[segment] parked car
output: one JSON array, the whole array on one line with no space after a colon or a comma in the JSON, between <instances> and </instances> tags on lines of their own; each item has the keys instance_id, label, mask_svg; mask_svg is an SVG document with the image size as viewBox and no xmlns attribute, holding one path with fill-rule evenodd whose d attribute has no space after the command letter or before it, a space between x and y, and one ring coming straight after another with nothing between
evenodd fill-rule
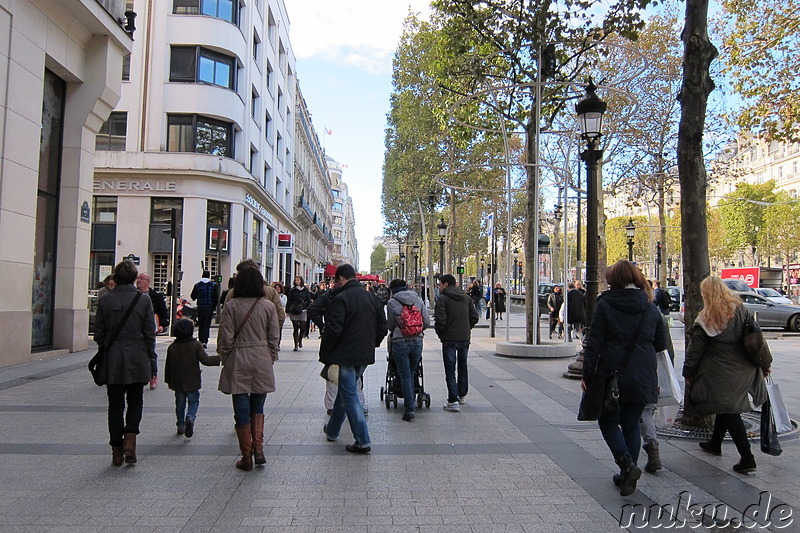
<instances>
[{"instance_id":1,"label":"parked car","mask_svg":"<svg viewBox=\"0 0 800 533\"><path fill-rule=\"evenodd\" d=\"M762 327L779 327L796 332L800 331L800 306L786 304L774 303L759 295L754 292L744 292L736 291L735 293L741 298L746 308L752 312L756 317L758 324Z\"/></svg>"},{"instance_id":2,"label":"parked car","mask_svg":"<svg viewBox=\"0 0 800 533\"><path fill-rule=\"evenodd\" d=\"M758 294L764 297L768 300L774 303L785 304L793 304L792 300L778 292L778 291L772 288L758 288L754 290Z\"/></svg>"},{"instance_id":3,"label":"parked car","mask_svg":"<svg viewBox=\"0 0 800 533\"><path fill-rule=\"evenodd\" d=\"M749 292L754 292L752 288L748 285L743 280L735 278L722 279L722 281L730 290L734 291Z\"/></svg>"}]
</instances>

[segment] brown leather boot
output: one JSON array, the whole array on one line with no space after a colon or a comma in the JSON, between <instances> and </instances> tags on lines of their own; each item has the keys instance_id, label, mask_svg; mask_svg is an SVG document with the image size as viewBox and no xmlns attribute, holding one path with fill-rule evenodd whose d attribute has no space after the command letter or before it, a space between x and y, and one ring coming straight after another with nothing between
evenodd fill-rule
<instances>
[{"instance_id":1,"label":"brown leather boot","mask_svg":"<svg viewBox=\"0 0 800 533\"><path fill-rule=\"evenodd\" d=\"M253 468L253 461L252 456L253 444L251 432L251 424L247 422L247 424L235 427L236 432L242 457L239 461L236 462L236 468L246 471L251 471Z\"/></svg>"},{"instance_id":2,"label":"brown leather boot","mask_svg":"<svg viewBox=\"0 0 800 533\"><path fill-rule=\"evenodd\" d=\"M123 451L125 463L132 464L137 462L136 449L136 444L137 434L133 433L126 433L124 436Z\"/></svg>"},{"instance_id":3,"label":"brown leather boot","mask_svg":"<svg viewBox=\"0 0 800 533\"><path fill-rule=\"evenodd\" d=\"M262 465L266 463L266 459L263 450L264 425L265 421L265 415L263 414L251 414L251 425L254 461L256 465Z\"/></svg>"},{"instance_id":4,"label":"brown leather boot","mask_svg":"<svg viewBox=\"0 0 800 533\"><path fill-rule=\"evenodd\" d=\"M642 446L648 456L648 460L644 468L645 471L652 474L663 468L660 457L659 445L658 441L653 440Z\"/></svg>"},{"instance_id":5,"label":"brown leather boot","mask_svg":"<svg viewBox=\"0 0 800 533\"><path fill-rule=\"evenodd\" d=\"M123 446L112 446L112 464L115 466L121 466L124 461L124 457Z\"/></svg>"}]
</instances>

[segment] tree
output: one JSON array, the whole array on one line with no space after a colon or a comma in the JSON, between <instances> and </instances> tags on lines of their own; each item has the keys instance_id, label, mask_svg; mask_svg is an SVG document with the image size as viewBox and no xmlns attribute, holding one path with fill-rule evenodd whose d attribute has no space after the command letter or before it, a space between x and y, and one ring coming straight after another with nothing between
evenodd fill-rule
<instances>
[{"instance_id":1,"label":"tree","mask_svg":"<svg viewBox=\"0 0 800 533\"><path fill-rule=\"evenodd\" d=\"M723 5L727 30L724 41L727 71L733 80L734 88L745 100L744 108L738 117L738 124L743 129L765 134L768 138L794 142L800 141L800 84L797 74L800 69L800 16L800 0L723 0Z\"/></svg>"},{"instance_id":2,"label":"tree","mask_svg":"<svg viewBox=\"0 0 800 533\"><path fill-rule=\"evenodd\" d=\"M386 267L386 262L387 250L382 244L378 244L374 249L370 256L370 274L378 274L383 271Z\"/></svg>"},{"instance_id":3,"label":"tree","mask_svg":"<svg viewBox=\"0 0 800 533\"><path fill-rule=\"evenodd\" d=\"M764 251L760 255L769 258L776 255L781 257L784 264L788 265L792 256L800 249L800 228L797 223L800 218L800 204L783 191L779 191L774 196L772 205L767 206L764 214L762 230L759 235L758 244L759 249Z\"/></svg>"},{"instance_id":4,"label":"tree","mask_svg":"<svg viewBox=\"0 0 800 533\"><path fill-rule=\"evenodd\" d=\"M769 205L775 201L775 181L771 180L762 184L751 184L743 182L738 183L735 190L724 197L719 206L719 210L724 236L724 247L731 255L734 251L744 248L749 257L750 264L756 266L759 262L757 253L761 231L764 226L766 210Z\"/></svg>"}]
</instances>

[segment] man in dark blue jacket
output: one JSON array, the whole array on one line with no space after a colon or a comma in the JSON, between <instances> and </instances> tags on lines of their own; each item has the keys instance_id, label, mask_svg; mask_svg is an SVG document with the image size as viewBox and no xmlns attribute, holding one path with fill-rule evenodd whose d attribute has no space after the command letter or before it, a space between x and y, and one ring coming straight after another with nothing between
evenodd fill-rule
<instances>
[{"instance_id":1,"label":"man in dark blue jacket","mask_svg":"<svg viewBox=\"0 0 800 533\"><path fill-rule=\"evenodd\" d=\"M371 442L364 412L357 394L357 383L367 366L375 363L375 348L380 345L388 330L382 304L374 295L364 289L357 280L354 268L347 263L337 267L335 278L341 286L331 292L325 313L325 327L320 347L320 362L327 365L339 365L338 392L330 419L323 429L329 441L335 441L347 417L356 442L346 446L346 450L353 453L370 453Z\"/></svg>"},{"instance_id":2,"label":"man in dark blue jacket","mask_svg":"<svg viewBox=\"0 0 800 533\"><path fill-rule=\"evenodd\" d=\"M217 285L210 278L210 271L204 270L200 281L195 284L191 293L191 298L196 301L198 317L198 339L202 344L206 349L210 333L210 328L214 312L219 300L219 295Z\"/></svg>"}]
</instances>

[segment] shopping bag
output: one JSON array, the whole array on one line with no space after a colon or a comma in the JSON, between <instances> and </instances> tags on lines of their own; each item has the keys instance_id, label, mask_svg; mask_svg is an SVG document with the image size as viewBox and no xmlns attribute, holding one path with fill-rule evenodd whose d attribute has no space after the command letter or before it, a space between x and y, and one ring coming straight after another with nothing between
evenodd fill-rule
<instances>
[{"instance_id":1,"label":"shopping bag","mask_svg":"<svg viewBox=\"0 0 800 533\"><path fill-rule=\"evenodd\" d=\"M656 428L664 430L672 427L677 417L680 407L679 405L666 405L664 406L657 406L654 418Z\"/></svg>"},{"instance_id":2,"label":"shopping bag","mask_svg":"<svg viewBox=\"0 0 800 533\"><path fill-rule=\"evenodd\" d=\"M761 451L772 456L779 456L782 452L774 420L770 406L770 399L761 406L760 443Z\"/></svg>"},{"instance_id":3,"label":"shopping bag","mask_svg":"<svg viewBox=\"0 0 800 533\"><path fill-rule=\"evenodd\" d=\"M659 389L659 396L657 406L679 405L683 396L681 389L680 384L669 356L668 352L665 350L657 353L657 369Z\"/></svg>"},{"instance_id":4,"label":"shopping bag","mask_svg":"<svg viewBox=\"0 0 800 533\"><path fill-rule=\"evenodd\" d=\"M768 395L769 393L769 401L777 432L780 434L789 432L794 429L792 425L784 402L779 388L778 384L774 382L771 376L768 376L766 380Z\"/></svg>"}]
</instances>

